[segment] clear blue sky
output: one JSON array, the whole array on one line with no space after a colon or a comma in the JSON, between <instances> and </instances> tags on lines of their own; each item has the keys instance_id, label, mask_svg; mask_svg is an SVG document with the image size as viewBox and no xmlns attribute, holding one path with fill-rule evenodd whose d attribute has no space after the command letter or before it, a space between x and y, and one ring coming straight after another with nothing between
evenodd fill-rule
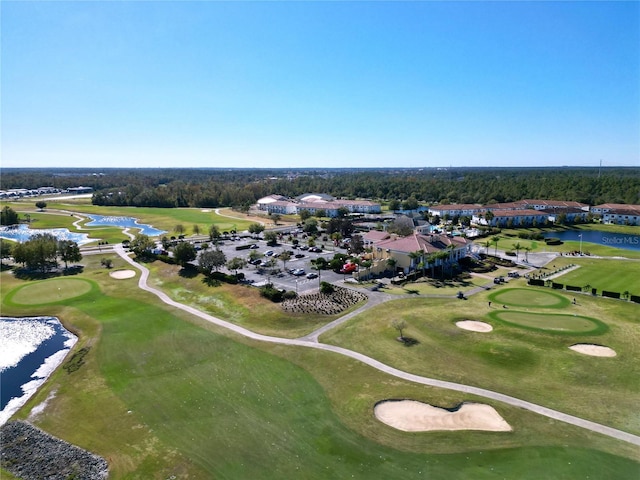
<instances>
[{"instance_id":1,"label":"clear blue sky","mask_svg":"<svg viewBox=\"0 0 640 480\"><path fill-rule=\"evenodd\" d=\"M154 2L150 1L26 2L1 1L2 166L9 167L392 167L574 165L640 165L640 2L382 2Z\"/></svg>"}]
</instances>

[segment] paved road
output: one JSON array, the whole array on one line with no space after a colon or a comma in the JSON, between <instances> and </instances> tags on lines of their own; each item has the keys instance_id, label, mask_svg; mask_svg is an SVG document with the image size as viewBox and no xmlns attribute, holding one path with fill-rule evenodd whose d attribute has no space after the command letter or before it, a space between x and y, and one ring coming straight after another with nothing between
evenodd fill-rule
<instances>
[{"instance_id":1,"label":"paved road","mask_svg":"<svg viewBox=\"0 0 640 480\"><path fill-rule=\"evenodd\" d=\"M163 292L152 287L147 284L149 270L145 267L132 260L122 246L118 245L114 249L123 259L141 272L139 283L140 288L155 295L166 304L173 306L200 318L252 339L265 342L319 349L336 353L352 358L388 374L409 381L421 384L475 395L497 401L534 412L538 414L595 432L629 443L640 446L640 437L633 434L547 408L530 402L496 392L476 387L429 378L405 372L385 364L363 354L339 347L318 342L317 338L320 334L346 320L358 312L354 312L333 322L311 334L299 339L288 339L263 335L205 313L190 306L179 303L170 298ZM373 304L385 301L383 297L375 297L379 300L373 300ZM370 296L370 302L359 310L366 309L372 301Z\"/></svg>"}]
</instances>

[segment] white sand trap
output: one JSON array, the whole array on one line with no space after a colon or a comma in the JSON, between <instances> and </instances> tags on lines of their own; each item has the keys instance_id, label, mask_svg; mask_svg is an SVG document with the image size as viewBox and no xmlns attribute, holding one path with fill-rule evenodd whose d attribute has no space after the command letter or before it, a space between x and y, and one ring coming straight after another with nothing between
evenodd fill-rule
<instances>
[{"instance_id":1,"label":"white sand trap","mask_svg":"<svg viewBox=\"0 0 640 480\"><path fill-rule=\"evenodd\" d=\"M593 356L606 357L614 357L618 354L614 350L609 347L591 344L576 344L569 347L571 349L577 352L584 354Z\"/></svg>"},{"instance_id":2,"label":"white sand trap","mask_svg":"<svg viewBox=\"0 0 640 480\"><path fill-rule=\"evenodd\" d=\"M202 209L201 212L204 213L209 213L212 211L209 209Z\"/></svg>"},{"instance_id":3,"label":"white sand trap","mask_svg":"<svg viewBox=\"0 0 640 480\"><path fill-rule=\"evenodd\" d=\"M468 320L456 322L456 326L462 329L477 332L483 332L481 333L491 332L493 329L491 325L484 322Z\"/></svg>"},{"instance_id":4,"label":"white sand trap","mask_svg":"<svg viewBox=\"0 0 640 480\"><path fill-rule=\"evenodd\" d=\"M396 401L392 400L378 403L373 410L377 419L392 427L406 432L429 431L479 430L490 431L512 431L511 427L497 412L494 408L486 404L464 403L455 411L450 411L446 409L411 400L404 400Z\"/></svg>"},{"instance_id":5,"label":"white sand trap","mask_svg":"<svg viewBox=\"0 0 640 480\"><path fill-rule=\"evenodd\" d=\"M126 279L134 277L136 274L134 270L117 270L110 273L110 276L116 279Z\"/></svg>"}]
</instances>

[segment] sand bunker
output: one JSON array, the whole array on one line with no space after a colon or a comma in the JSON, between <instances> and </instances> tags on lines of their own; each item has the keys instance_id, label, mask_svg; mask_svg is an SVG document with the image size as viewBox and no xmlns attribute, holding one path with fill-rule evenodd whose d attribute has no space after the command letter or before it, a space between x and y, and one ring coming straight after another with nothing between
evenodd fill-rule
<instances>
[{"instance_id":1,"label":"sand bunker","mask_svg":"<svg viewBox=\"0 0 640 480\"><path fill-rule=\"evenodd\" d=\"M569 347L571 349L577 352L584 354L593 356L606 357L614 357L618 354L614 350L609 347L591 344L576 344Z\"/></svg>"},{"instance_id":2,"label":"sand bunker","mask_svg":"<svg viewBox=\"0 0 640 480\"><path fill-rule=\"evenodd\" d=\"M460 321L455 323L459 328L471 331L484 333L489 332L493 330L492 326L489 324L484 322L468 320Z\"/></svg>"},{"instance_id":3,"label":"sand bunker","mask_svg":"<svg viewBox=\"0 0 640 480\"><path fill-rule=\"evenodd\" d=\"M470 403L463 403L456 411L452 411L413 400L389 401L379 402L374 409L375 418L392 427L406 432L430 431L476 430L493 431L512 431L511 427L497 412L493 407L484 404Z\"/></svg>"},{"instance_id":4,"label":"sand bunker","mask_svg":"<svg viewBox=\"0 0 640 480\"><path fill-rule=\"evenodd\" d=\"M205 213L209 213L212 211L209 209L202 209L201 212Z\"/></svg>"},{"instance_id":5,"label":"sand bunker","mask_svg":"<svg viewBox=\"0 0 640 480\"><path fill-rule=\"evenodd\" d=\"M116 279L126 279L134 277L136 275L135 271L131 270L117 270L110 273L110 276Z\"/></svg>"}]
</instances>

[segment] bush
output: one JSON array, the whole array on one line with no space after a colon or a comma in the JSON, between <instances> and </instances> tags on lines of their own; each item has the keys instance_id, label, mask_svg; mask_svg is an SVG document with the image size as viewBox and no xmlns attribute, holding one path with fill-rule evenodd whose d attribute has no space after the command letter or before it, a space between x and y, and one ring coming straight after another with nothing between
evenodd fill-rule
<instances>
[{"instance_id":1,"label":"bush","mask_svg":"<svg viewBox=\"0 0 640 480\"><path fill-rule=\"evenodd\" d=\"M547 245L562 245L563 243L559 238L555 237L549 237L544 239Z\"/></svg>"},{"instance_id":2,"label":"bush","mask_svg":"<svg viewBox=\"0 0 640 480\"><path fill-rule=\"evenodd\" d=\"M320 287L320 292L324 294L330 294L334 292L334 286L330 283L322 281Z\"/></svg>"},{"instance_id":3,"label":"bush","mask_svg":"<svg viewBox=\"0 0 640 480\"><path fill-rule=\"evenodd\" d=\"M629 300L635 303L640 303L640 296L634 295L630 295Z\"/></svg>"},{"instance_id":4,"label":"bush","mask_svg":"<svg viewBox=\"0 0 640 480\"><path fill-rule=\"evenodd\" d=\"M170 255L163 254L159 254L154 257L161 261L168 264L175 265L176 263L175 259L174 258L169 256Z\"/></svg>"},{"instance_id":5,"label":"bush","mask_svg":"<svg viewBox=\"0 0 640 480\"><path fill-rule=\"evenodd\" d=\"M552 289L563 289L564 285L560 283L552 282Z\"/></svg>"},{"instance_id":6,"label":"bush","mask_svg":"<svg viewBox=\"0 0 640 480\"><path fill-rule=\"evenodd\" d=\"M238 284L239 282L239 278L234 275L226 274L222 272L213 272L209 275L212 279L220 281L231 284ZM242 273L243 277L244 279L244 273L243 275Z\"/></svg>"},{"instance_id":7,"label":"bush","mask_svg":"<svg viewBox=\"0 0 640 480\"><path fill-rule=\"evenodd\" d=\"M284 300L292 300L298 297L297 293L294 291L285 291L283 295Z\"/></svg>"},{"instance_id":8,"label":"bush","mask_svg":"<svg viewBox=\"0 0 640 480\"><path fill-rule=\"evenodd\" d=\"M277 289L272 284L268 284L260 288L260 292L261 296L267 298L273 302L277 303L282 301L284 296L284 291Z\"/></svg>"},{"instance_id":9,"label":"bush","mask_svg":"<svg viewBox=\"0 0 640 480\"><path fill-rule=\"evenodd\" d=\"M582 291L582 287L569 285L566 285L566 290L571 291Z\"/></svg>"}]
</instances>

